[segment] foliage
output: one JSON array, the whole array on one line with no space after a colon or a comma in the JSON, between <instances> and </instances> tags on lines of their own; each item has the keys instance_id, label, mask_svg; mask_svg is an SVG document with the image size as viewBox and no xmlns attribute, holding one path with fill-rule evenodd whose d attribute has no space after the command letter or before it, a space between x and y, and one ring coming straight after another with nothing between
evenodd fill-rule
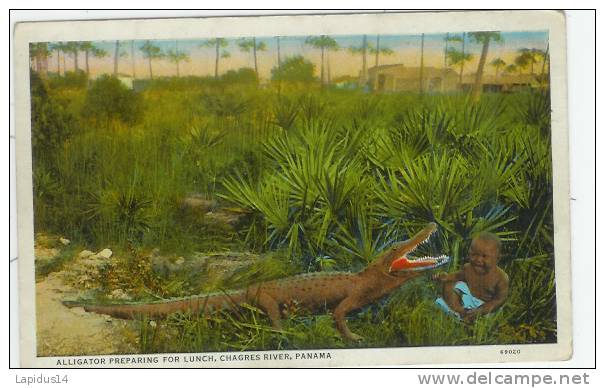
<instances>
[{"instance_id":1,"label":"foliage","mask_svg":"<svg viewBox=\"0 0 605 388\"><path fill-rule=\"evenodd\" d=\"M144 111L144 106L142 98L139 94L127 88L118 78L106 75L104 75L93 82L87 93L82 112L82 116L97 122L103 122L118 121L122 123L130 125L138 123L142 120Z\"/></svg>"},{"instance_id":2,"label":"foliage","mask_svg":"<svg viewBox=\"0 0 605 388\"><path fill-rule=\"evenodd\" d=\"M63 105L62 106L51 93L45 81L39 77L37 73L31 71L30 78L31 108L32 146L35 160L42 160L52 156L58 149L61 145L71 134L74 128L74 118Z\"/></svg>"},{"instance_id":3,"label":"foliage","mask_svg":"<svg viewBox=\"0 0 605 388\"><path fill-rule=\"evenodd\" d=\"M250 85L254 85L258 84L258 78L253 68L241 68L237 70L230 70L221 76L221 80L227 84Z\"/></svg>"},{"instance_id":4,"label":"foliage","mask_svg":"<svg viewBox=\"0 0 605 388\"><path fill-rule=\"evenodd\" d=\"M314 81L314 77L315 65L301 56L294 56L283 59L281 67L275 67L271 70L272 76L272 80L299 83L309 83Z\"/></svg>"},{"instance_id":5,"label":"foliage","mask_svg":"<svg viewBox=\"0 0 605 388\"><path fill-rule=\"evenodd\" d=\"M53 77L49 79L49 86L54 89L64 88L83 89L88 85L88 78L87 74L83 71L80 70L76 72L72 71L66 71L62 77Z\"/></svg>"}]
</instances>

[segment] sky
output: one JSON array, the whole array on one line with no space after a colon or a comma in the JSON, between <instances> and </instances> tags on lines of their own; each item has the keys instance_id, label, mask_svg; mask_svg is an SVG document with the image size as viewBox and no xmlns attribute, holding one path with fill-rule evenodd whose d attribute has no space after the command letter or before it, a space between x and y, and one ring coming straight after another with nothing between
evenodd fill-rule
<instances>
[{"instance_id":1,"label":"sky","mask_svg":"<svg viewBox=\"0 0 605 388\"><path fill-rule=\"evenodd\" d=\"M547 49L548 33L544 31L527 31L525 32L501 32L502 42L491 42L487 62L497 57L502 58L507 64L513 62L519 48ZM411 67L420 67L421 35L380 35L380 46L389 48L394 51L392 55L380 55L379 65L400 64ZM188 54L189 61L180 63L180 76L193 75L214 75L215 57L215 47L205 47L201 45L206 39L178 40L178 50ZM362 66L362 56L351 54L348 48L352 46L361 46L363 35L333 35L341 50L329 53L330 70L332 79L346 75L357 76ZM133 68L133 59L131 55L131 45L134 45L134 71L137 78L149 78L149 61L145 58L139 48L147 41L120 41L119 73L132 76ZM320 50L305 44L306 36L280 37L281 56L282 60L288 56L301 55L314 63L316 67L316 75L319 75L320 63ZM219 73L244 67L254 67L252 52L242 52L237 44L239 38L229 38L225 50L229 52L230 58L220 58ZM445 33L424 35L424 66L444 67L444 55ZM257 37L257 42L264 42L267 50L257 52L259 75L261 79L269 79L271 68L277 65L277 41L275 37ZM112 73L115 48L115 41L94 41L94 45L107 51L108 55L104 58L89 58L90 69L92 78L104 73ZM153 60L153 76L176 76L176 65L165 59ZM473 60L465 65L465 69L476 69L481 51L481 45L473 42L467 35L465 50L473 55ZM153 40L152 43L158 46L165 52L176 48L177 42L173 40ZM57 57L55 51L49 59L49 71L57 71ZM69 54L65 60L68 71L74 69L74 60ZM368 54L368 67L375 66L375 56ZM79 53L79 68L84 69L84 53ZM367 35L368 43L376 45L376 35ZM490 74L495 73L495 68L488 66L485 73ZM461 49L461 43L450 42L449 45ZM61 57L61 67L64 59ZM448 33L458 35L462 33Z\"/></svg>"}]
</instances>

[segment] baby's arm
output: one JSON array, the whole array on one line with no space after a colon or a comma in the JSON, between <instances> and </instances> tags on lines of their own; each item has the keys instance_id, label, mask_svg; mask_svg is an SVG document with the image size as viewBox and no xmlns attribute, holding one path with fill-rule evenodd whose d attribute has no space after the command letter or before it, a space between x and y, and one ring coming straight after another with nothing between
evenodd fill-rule
<instances>
[{"instance_id":1,"label":"baby's arm","mask_svg":"<svg viewBox=\"0 0 605 388\"><path fill-rule=\"evenodd\" d=\"M439 273L432 278L439 281L444 285L442 287L443 297L448 306L454 311L464 317L465 312L464 308L461 303L459 295L455 292L454 288L456 281L465 281L464 268L463 270L448 274L444 272Z\"/></svg>"},{"instance_id":2,"label":"baby's arm","mask_svg":"<svg viewBox=\"0 0 605 388\"><path fill-rule=\"evenodd\" d=\"M436 280L444 283L447 282L465 281L464 271L462 270L456 272L452 273L441 272L436 274L433 276L433 280Z\"/></svg>"}]
</instances>

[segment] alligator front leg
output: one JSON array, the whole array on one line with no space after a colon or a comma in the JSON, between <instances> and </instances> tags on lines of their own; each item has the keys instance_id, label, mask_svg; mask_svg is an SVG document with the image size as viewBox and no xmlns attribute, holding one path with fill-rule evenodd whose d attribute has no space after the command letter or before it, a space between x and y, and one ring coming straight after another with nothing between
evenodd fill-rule
<instances>
[{"instance_id":1,"label":"alligator front leg","mask_svg":"<svg viewBox=\"0 0 605 388\"><path fill-rule=\"evenodd\" d=\"M271 321L273 327L277 330L281 330L282 328L280 317L279 305L271 296L263 293L264 294L259 295L257 303L260 308L266 312L268 316Z\"/></svg>"},{"instance_id":2,"label":"alligator front leg","mask_svg":"<svg viewBox=\"0 0 605 388\"><path fill-rule=\"evenodd\" d=\"M360 307L358 302L356 298L348 297L343 300L336 308L333 315L337 328L343 337L350 340L354 341L358 341L362 339L362 337L350 331L347 325L346 320L346 315L350 312Z\"/></svg>"}]
</instances>

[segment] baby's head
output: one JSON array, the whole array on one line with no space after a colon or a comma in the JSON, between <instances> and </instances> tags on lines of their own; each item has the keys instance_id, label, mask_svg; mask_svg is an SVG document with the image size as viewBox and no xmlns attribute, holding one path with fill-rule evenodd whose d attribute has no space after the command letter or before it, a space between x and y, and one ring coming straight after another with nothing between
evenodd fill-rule
<instances>
[{"instance_id":1,"label":"baby's head","mask_svg":"<svg viewBox=\"0 0 605 388\"><path fill-rule=\"evenodd\" d=\"M501 248L501 239L496 235L489 232L480 232L473 238L469 252L469 256L470 264L474 271L480 274L485 274L489 272L494 268L495 268L500 258Z\"/></svg>"}]
</instances>

